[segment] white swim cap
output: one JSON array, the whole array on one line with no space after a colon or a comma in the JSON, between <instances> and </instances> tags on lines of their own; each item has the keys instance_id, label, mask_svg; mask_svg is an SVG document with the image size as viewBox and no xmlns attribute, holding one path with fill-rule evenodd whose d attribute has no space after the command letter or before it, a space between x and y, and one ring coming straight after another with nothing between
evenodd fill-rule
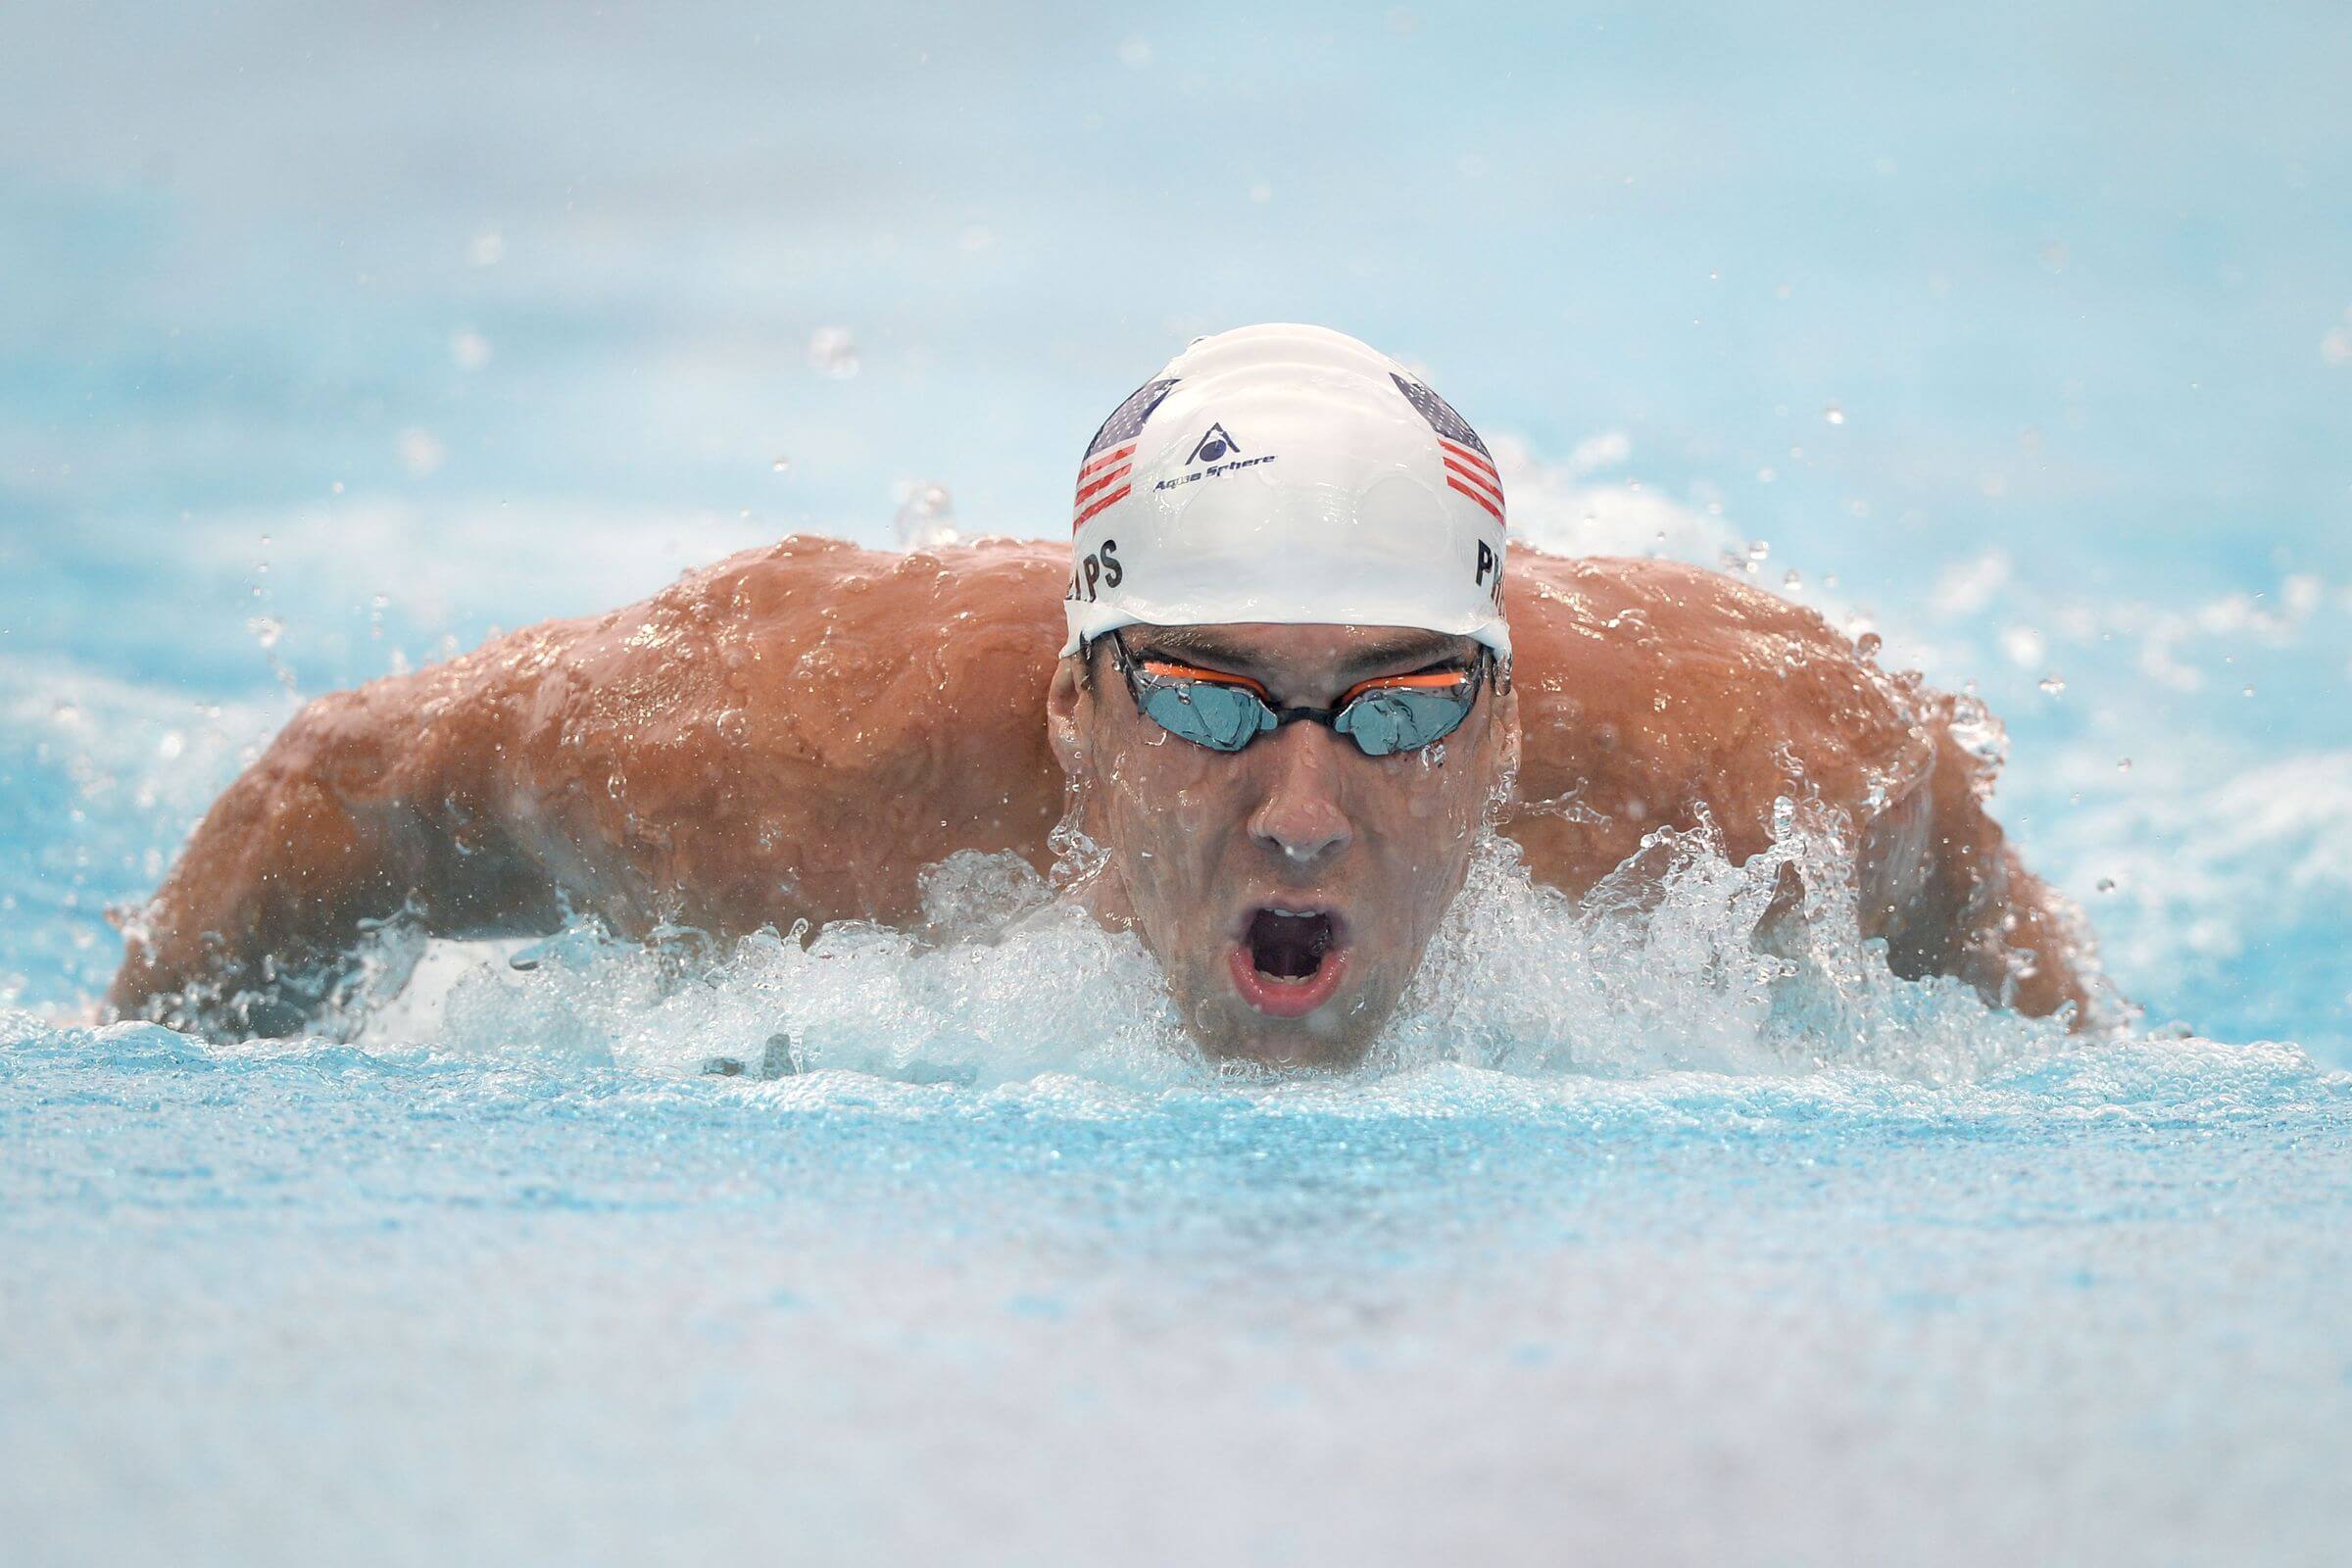
<instances>
[{"instance_id":1,"label":"white swim cap","mask_svg":"<svg viewBox=\"0 0 2352 1568\"><path fill-rule=\"evenodd\" d=\"M1507 660L1511 646L1500 604L1505 533L1503 493L1491 456L1471 425L1400 365L1346 334L1310 325L1260 324L1199 339L1118 407L1096 434L1082 463L1074 505L1073 573L1065 596L1069 655L1093 638L1138 621L1166 625L1253 622L1405 626L1475 638Z\"/></svg>"}]
</instances>

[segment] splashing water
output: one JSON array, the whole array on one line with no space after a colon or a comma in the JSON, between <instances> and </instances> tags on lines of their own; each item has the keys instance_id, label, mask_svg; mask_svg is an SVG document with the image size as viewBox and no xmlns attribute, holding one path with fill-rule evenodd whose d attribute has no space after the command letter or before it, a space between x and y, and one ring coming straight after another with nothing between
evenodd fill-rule
<instances>
[{"instance_id":1,"label":"splashing water","mask_svg":"<svg viewBox=\"0 0 2352 1568\"><path fill-rule=\"evenodd\" d=\"M1985 1004L1960 981L1902 982L1888 970L1881 944L1859 940L1849 860L1834 828L1789 814L1770 848L1736 866L1708 828L1652 833L1642 855L1582 901L1533 883L1515 845L1484 832L1467 881L1367 1065L1378 1074L1454 1063L1522 1077L1579 1073L1620 1078L1682 1070L1765 1075L1855 1066L1933 1083L1955 1083L2065 1049L2064 1021L2034 1021ZM477 1058L694 1075L716 1060L760 1061L771 1037L785 1036L796 1071L839 1069L889 1080L987 1088L1060 1073L1138 1090L1161 1090L1216 1078L1188 1040L1156 966L1135 935L1103 930L1014 857L962 853L927 873L923 922L909 933L850 921L809 933L759 933L719 953L691 935L648 946L577 928L512 960L479 962L458 974L439 1002L365 1017L388 989L381 980L355 986L357 1037L369 1046L416 1040ZM1756 935L1788 874L1808 891L1769 943ZM390 938L364 973L405 976L414 959L407 937ZM1061 885L1080 880L1079 848L1065 834Z\"/></svg>"}]
</instances>

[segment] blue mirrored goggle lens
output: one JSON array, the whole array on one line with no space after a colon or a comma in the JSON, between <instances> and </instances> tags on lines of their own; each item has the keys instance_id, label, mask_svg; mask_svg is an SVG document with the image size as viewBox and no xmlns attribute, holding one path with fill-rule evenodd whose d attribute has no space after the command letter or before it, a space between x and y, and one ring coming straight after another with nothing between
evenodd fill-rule
<instances>
[{"instance_id":1,"label":"blue mirrored goggle lens","mask_svg":"<svg viewBox=\"0 0 2352 1568\"><path fill-rule=\"evenodd\" d=\"M1141 705L1146 716L1177 737L1221 752L1239 752L1259 734L1277 727L1273 712L1255 695L1242 687L1212 682L1156 678L1142 692Z\"/></svg>"},{"instance_id":2,"label":"blue mirrored goggle lens","mask_svg":"<svg viewBox=\"0 0 2352 1568\"><path fill-rule=\"evenodd\" d=\"M1365 754L1375 758L1430 746L1459 726L1468 713L1475 688L1467 681L1451 689L1379 688L1364 693L1341 711L1332 725L1337 732L1348 735Z\"/></svg>"}]
</instances>

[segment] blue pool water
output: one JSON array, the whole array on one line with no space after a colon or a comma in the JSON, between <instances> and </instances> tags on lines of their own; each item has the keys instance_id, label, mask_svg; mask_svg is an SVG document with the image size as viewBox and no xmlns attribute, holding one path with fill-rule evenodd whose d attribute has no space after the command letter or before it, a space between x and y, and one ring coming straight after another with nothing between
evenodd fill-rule
<instances>
[{"instance_id":1,"label":"blue pool water","mask_svg":"<svg viewBox=\"0 0 2352 1568\"><path fill-rule=\"evenodd\" d=\"M12 1561L869 1559L1237 1560L2335 1561L2352 1515L2337 1457L2352 1435L2352 28L2335 6L1990 5L1943 20L1855 6L954 10L354 8L33 5L0 14L0 1526ZM1757 875L1688 845L1665 903L1631 924L1540 896L1494 855L1379 1071L1344 1081L1235 1083L1187 1064L1132 948L1051 919L985 940L1024 894L984 864L942 873L964 929L936 949L858 930L687 967L574 933L518 972L494 949L447 949L348 1039L217 1047L87 1016L120 952L104 909L151 891L196 814L304 696L426 662L501 626L619 604L716 555L805 527L889 545L903 502L940 485L964 532L1048 533L1086 430L1187 335L1264 318L1328 320L1417 363L1497 440L1520 537L1557 549L1663 553L1755 575L2003 714L2012 754L1995 806L2032 861L2083 906L2136 1023L2090 1044L1884 974L1832 936L1777 977L1742 941ZM806 1070L775 1082L702 1072L784 1027Z\"/></svg>"}]
</instances>

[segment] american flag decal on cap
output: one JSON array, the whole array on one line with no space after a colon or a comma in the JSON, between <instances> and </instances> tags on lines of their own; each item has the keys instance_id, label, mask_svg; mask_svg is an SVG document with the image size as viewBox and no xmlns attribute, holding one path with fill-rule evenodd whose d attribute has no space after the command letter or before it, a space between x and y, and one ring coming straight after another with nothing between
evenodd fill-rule
<instances>
[{"instance_id":1,"label":"american flag decal on cap","mask_svg":"<svg viewBox=\"0 0 2352 1568\"><path fill-rule=\"evenodd\" d=\"M1472 428L1435 390L1391 371L1391 377L1402 395L1438 433L1448 486L1478 503L1502 523L1504 500L1498 474L1484 443Z\"/></svg>"},{"instance_id":2,"label":"american flag decal on cap","mask_svg":"<svg viewBox=\"0 0 2352 1568\"><path fill-rule=\"evenodd\" d=\"M1128 397L1101 426L1088 447L1077 483L1073 506L1073 533L1091 517L1131 493L1129 480L1137 440L1148 417L1177 383L1176 377L1152 380Z\"/></svg>"}]
</instances>

